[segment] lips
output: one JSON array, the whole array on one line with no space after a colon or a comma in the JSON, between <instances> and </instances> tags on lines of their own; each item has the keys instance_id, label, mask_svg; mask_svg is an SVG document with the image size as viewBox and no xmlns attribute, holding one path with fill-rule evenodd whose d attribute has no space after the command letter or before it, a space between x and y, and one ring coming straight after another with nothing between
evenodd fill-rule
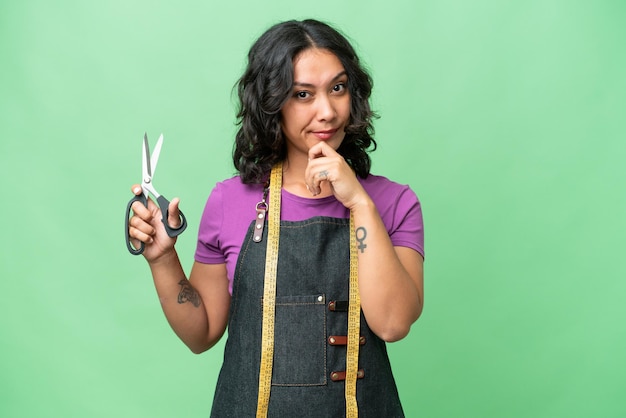
<instances>
[{"instance_id":1,"label":"lips","mask_svg":"<svg viewBox=\"0 0 626 418\"><path fill-rule=\"evenodd\" d=\"M324 141L330 139L337 131L337 129L333 129L329 130L324 130L314 131L311 133L319 139Z\"/></svg>"}]
</instances>

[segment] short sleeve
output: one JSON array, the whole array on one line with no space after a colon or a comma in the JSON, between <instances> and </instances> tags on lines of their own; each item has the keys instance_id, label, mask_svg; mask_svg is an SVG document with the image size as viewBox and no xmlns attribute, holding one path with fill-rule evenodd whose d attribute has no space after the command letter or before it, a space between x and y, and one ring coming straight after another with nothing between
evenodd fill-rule
<instances>
[{"instance_id":1,"label":"short sleeve","mask_svg":"<svg viewBox=\"0 0 626 418\"><path fill-rule=\"evenodd\" d=\"M217 264L224 263L226 260L220 239L220 233L222 229L223 221L223 200L222 191L218 183L208 197L200 222L198 237L195 255L195 260L202 263L211 264Z\"/></svg>"},{"instance_id":2,"label":"short sleeve","mask_svg":"<svg viewBox=\"0 0 626 418\"><path fill-rule=\"evenodd\" d=\"M401 246L411 248L417 251L424 257L425 253L424 246L424 233L423 216L420 201L414 192L407 186L398 196L396 203L393 207L394 211L389 232L391 241L394 246Z\"/></svg>"}]
</instances>

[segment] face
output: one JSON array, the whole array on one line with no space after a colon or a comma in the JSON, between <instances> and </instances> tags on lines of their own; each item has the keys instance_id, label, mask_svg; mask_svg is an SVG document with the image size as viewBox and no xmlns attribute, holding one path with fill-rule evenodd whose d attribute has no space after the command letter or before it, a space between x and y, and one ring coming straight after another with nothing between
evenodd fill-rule
<instances>
[{"instance_id":1,"label":"face","mask_svg":"<svg viewBox=\"0 0 626 418\"><path fill-rule=\"evenodd\" d=\"M282 118L281 124L283 133L286 139L288 156L297 153L307 153L310 147L322 141L326 142L336 151L345 137L344 129L349 120L351 100L347 85L348 78L344 68L337 56L327 50L311 48L300 53L294 60L294 86L290 97L281 110Z\"/></svg>"}]
</instances>

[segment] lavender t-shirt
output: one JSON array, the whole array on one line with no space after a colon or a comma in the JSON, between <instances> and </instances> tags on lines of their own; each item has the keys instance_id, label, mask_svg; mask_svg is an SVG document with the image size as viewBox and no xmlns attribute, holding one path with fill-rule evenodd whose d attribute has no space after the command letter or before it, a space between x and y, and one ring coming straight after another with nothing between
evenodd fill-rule
<instances>
[{"instance_id":1,"label":"lavender t-shirt","mask_svg":"<svg viewBox=\"0 0 626 418\"><path fill-rule=\"evenodd\" d=\"M216 264L226 263L230 291L232 294L232 282L240 249L250 224L255 220L257 203L262 200L263 189L262 185L244 185L238 176L216 184L207 201L200 223L195 259L199 263ZM424 255L424 238L422 214L419 200L415 194L408 186L395 183L382 176L369 175L366 179L358 179L376 205L393 245L411 248ZM296 196L282 189L281 219L288 221L301 221L317 216L325 216L339 218L349 218L349 211L333 196L318 199Z\"/></svg>"}]
</instances>

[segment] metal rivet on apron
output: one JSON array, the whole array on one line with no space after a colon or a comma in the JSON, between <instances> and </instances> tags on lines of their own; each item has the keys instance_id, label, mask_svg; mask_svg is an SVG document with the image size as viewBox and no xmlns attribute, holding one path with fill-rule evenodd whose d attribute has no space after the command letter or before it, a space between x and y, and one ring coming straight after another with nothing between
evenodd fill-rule
<instances>
[{"instance_id":1,"label":"metal rivet on apron","mask_svg":"<svg viewBox=\"0 0 626 418\"><path fill-rule=\"evenodd\" d=\"M333 344L337 341L336 340L334 337L330 337L329 340L330 343Z\"/></svg>"},{"instance_id":2,"label":"metal rivet on apron","mask_svg":"<svg viewBox=\"0 0 626 418\"><path fill-rule=\"evenodd\" d=\"M257 236L255 236L254 239L254 241L258 241L257 242L261 240L261 237Z\"/></svg>"},{"instance_id":3,"label":"metal rivet on apron","mask_svg":"<svg viewBox=\"0 0 626 418\"><path fill-rule=\"evenodd\" d=\"M259 224L257 225L256 226L257 229L261 229L262 227L263 226Z\"/></svg>"},{"instance_id":4,"label":"metal rivet on apron","mask_svg":"<svg viewBox=\"0 0 626 418\"><path fill-rule=\"evenodd\" d=\"M258 216L259 219L263 219L264 218L264 214L263 213L259 213Z\"/></svg>"},{"instance_id":5,"label":"metal rivet on apron","mask_svg":"<svg viewBox=\"0 0 626 418\"><path fill-rule=\"evenodd\" d=\"M321 302L323 301L323 296L321 295L319 296L318 297L318 301Z\"/></svg>"}]
</instances>

